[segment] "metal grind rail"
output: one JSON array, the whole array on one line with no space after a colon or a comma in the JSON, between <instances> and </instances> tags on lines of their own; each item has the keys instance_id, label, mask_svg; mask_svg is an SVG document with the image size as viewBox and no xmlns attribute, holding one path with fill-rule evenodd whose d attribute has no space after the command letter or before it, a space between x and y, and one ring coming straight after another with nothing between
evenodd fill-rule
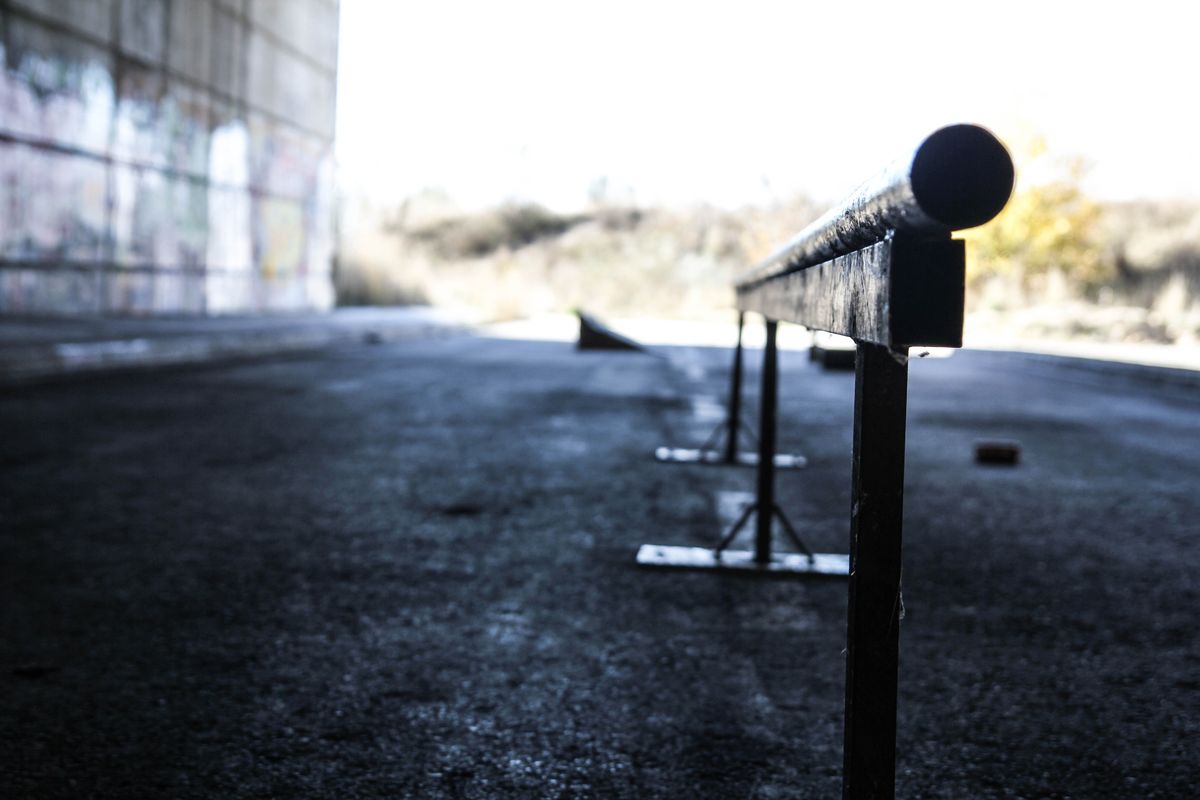
<instances>
[{"instance_id":1,"label":"metal grind rail","mask_svg":"<svg viewBox=\"0 0 1200 800\"><path fill-rule=\"evenodd\" d=\"M735 281L740 322L746 312L761 314L767 321L758 468L756 545L752 554L726 550L750 512L750 508L715 549L643 545L637 560L647 566L754 570L758 572L828 573L803 543L775 505L773 488L776 382L775 323L783 321L852 338L857 344L850 517L849 586L843 780L844 799L894 798L897 678L908 357L909 347L962 347L966 246L951 233L988 222L1004 208L1012 191L1015 170L1007 150L989 131L975 125L954 125L940 129ZM778 516L801 553L771 554L771 521ZM729 432L738 424L732 402ZM740 390L740 369L735 369L735 392Z\"/></svg>"}]
</instances>

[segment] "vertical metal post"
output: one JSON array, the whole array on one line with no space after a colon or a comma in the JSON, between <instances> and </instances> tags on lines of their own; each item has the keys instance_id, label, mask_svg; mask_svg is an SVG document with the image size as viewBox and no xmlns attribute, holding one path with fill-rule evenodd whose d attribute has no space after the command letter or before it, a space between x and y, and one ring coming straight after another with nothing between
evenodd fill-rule
<instances>
[{"instance_id":1,"label":"vertical metal post","mask_svg":"<svg viewBox=\"0 0 1200 800\"><path fill-rule=\"evenodd\" d=\"M762 372L759 449L757 469L755 561L761 565L771 561L771 532L775 509L774 490L778 372L776 338L777 324L776 320L766 319L766 339Z\"/></svg>"},{"instance_id":2,"label":"vertical metal post","mask_svg":"<svg viewBox=\"0 0 1200 800\"><path fill-rule=\"evenodd\" d=\"M734 354L733 371L731 383L731 391L728 409L726 446L723 460L725 464L733 465L737 463L738 453L738 435L741 417L742 371L743 355L742 339L744 320L744 312L738 311L737 341Z\"/></svg>"},{"instance_id":3,"label":"vertical metal post","mask_svg":"<svg viewBox=\"0 0 1200 800\"><path fill-rule=\"evenodd\" d=\"M848 800L889 800L895 796L895 759L898 649L907 378L907 358L884 347L860 342L857 347L854 427L845 722L843 799Z\"/></svg>"}]
</instances>

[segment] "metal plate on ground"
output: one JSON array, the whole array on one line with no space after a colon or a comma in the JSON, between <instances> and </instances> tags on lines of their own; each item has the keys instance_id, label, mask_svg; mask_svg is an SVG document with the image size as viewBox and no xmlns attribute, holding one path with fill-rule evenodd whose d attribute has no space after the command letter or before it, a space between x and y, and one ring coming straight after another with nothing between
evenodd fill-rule
<instances>
[{"instance_id":1,"label":"metal plate on ground","mask_svg":"<svg viewBox=\"0 0 1200 800\"><path fill-rule=\"evenodd\" d=\"M655 451L655 459L660 462L722 466L726 464L723 451L682 448L658 447ZM774 462L776 469L800 469L806 467L807 461L805 457L799 454L775 454ZM753 467L758 465L758 453L743 451L738 453L736 465Z\"/></svg>"},{"instance_id":2,"label":"metal plate on ground","mask_svg":"<svg viewBox=\"0 0 1200 800\"><path fill-rule=\"evenodd\" d=\"M797 553L776 553L771 562L761 565L754 561L754 552L749 550L726 550L717 558L711 548L645 544L641 546L637 554L637 562L640 566L683 569L708 569L755 573L802 574L849 577L849 558L848 554L816 553L811 561L807 556Z\"/></svg>"}]
</instances>

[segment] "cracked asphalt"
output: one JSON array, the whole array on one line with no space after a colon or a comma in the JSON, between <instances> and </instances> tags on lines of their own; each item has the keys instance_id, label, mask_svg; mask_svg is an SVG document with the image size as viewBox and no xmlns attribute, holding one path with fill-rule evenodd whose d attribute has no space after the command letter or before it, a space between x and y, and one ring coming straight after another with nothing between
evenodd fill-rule
<instances>
[{"instance_id":1,"label":"cracked asphalt","mask_svg":"<svg viewBox=\"0 0 1200 800\"><path fill-rule=\"evenodd\" d=\"M632 561L640 543L707 544L719 537L718 494L752 488L751 470L656 465L654 447L702 442L724 397L728 350L669 347L661 359L635 353L576 352L570 344L459 337L436 341L347 346L285 359L4 390L0 395L0 790L2 798L223 797L448 798L837 797L840 789L845 583L640 571ZM1200 640L1195 632L1200 561L1200 409L1196 388L1154 381L1152 372L1091 371L1025 356L968 352L911 365L899 723L898 795L935 798L1171 798L1192 796L1200 779ZM799 353L783 353L780 446L806 454L809 468L779 475L780 503L816 550L846 552L853 375L820 370ZM1021 441L1017 467L974 465L972 442L992 436Z\"/></svg>"}]
</instances>

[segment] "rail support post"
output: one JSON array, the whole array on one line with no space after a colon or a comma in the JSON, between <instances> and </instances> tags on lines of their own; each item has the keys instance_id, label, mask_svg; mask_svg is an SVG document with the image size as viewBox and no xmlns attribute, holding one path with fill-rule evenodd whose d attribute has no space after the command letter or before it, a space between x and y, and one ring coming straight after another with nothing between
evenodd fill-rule
<instances>
[{"instance_id":1,"label":"rail support post","mask_svg":"<svg viewBox=\"0 0 1200 800\"><path fill-rule=\"evenodd\" d=\"M777 343L777 320L767 319L765 344L761 380L759 452L756 480L756 503L757 509L755 547L755 560L759 565L769 563L771 559L771 534L774 512L779 511L774 498L774 486L775 474L774 459L777 435L778 366ZM812 557L811 551L797 539L801 551Z\"/></svg>"},{"instance_id":2,"label":"rail support post","mask_svg":"<svg viewBox=\"0 0 1200 800\"><path fill-rule=\"evenodd\" d=\"M778 378L777 321L767 318L766 323L766 341L762 374L760 425L756 463L757 467L755 500L744 508L737 519L715 548L689 547L645 544L638 550L637 564L649 567L722 570L762 574L847 576L849 557L843 554L815 553L806 545L775 501L774 480L781 456L776 453ZM756 515L754 550L727 550L752 515ZM772 553L772 527L777 518L798 553ZM740 370L740 355L735 355L735 370Z\"/></svg>"},{"instance_id":3,"label":"rail support post","mask_svg":"<svg viewBox=\"0 0 1200 800\"><path fill-rule=\"evenodd\" d=\"M740 452L738 448L739 433L743 427L748 435L754 436L741 417L741 404L743 373L743 336L745 312L738 310L737 336L730 385L730 395L726 417L713 431L700 448L684 448L660 447L655 450L655 460L664 463L673 463L736 466L756 466L760 454L753 452ZM800 469L807 465L806 457L797 453L777 454L773 456L775 469ZM724 446L719 450L714 447L723 433L725 437Z\"/></svg>"},{"instance_id":4,"label":"rail support post","mask_svg":"<svg viewBox=\"0 0 1200 800\"><path fill-rule=\"evenodd\" d=\"M761 377L760 428L758 439L758 450L755 500L745 508L738 519L713 551L714 558L719 560L723 552L733 540L752 514L756 515L754 561L756 567L764 569L772 565L772 526L777 517L795 547L807 557L809 569L815 569L816 556L800 537L774 499L778 403L778 380L777 321L767 318L766 323L766 337Z\"/></svg>"},{"instance_id":5,"label":"rail support post","mask_svg":"<svg viewBox=\"0 0 1200 800\"><path fill-rule=\"evenodd\" d=\"M907 377L907 356L883 346L859 341L857 348L852 468L851 527L846 686L843 799L848 800L887 800L895 796L896 731L899 625L902 606L901 589L901 559Z\"/></svg>"},{"instance_id":6,"label":"rail support post","mask_svg":"<svg viewBox=\"0 0 1200 800\"><path fill-rule=\"evenodd\" d=\"M741 404L743 365L743 333L745 312L738 310L737 335L732 372L730 394L727 417L725 424L726 436L723 463L729 465L735 465L738 460L738 435L741 422Z\"/></svg>"}]
</instances>

